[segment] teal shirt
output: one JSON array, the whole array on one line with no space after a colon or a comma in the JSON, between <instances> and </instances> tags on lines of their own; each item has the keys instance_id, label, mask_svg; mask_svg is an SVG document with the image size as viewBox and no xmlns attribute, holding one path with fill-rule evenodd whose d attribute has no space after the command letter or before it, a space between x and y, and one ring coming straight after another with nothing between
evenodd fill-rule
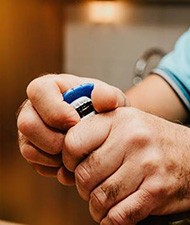
<instances>
[{"instance_id":1,"label":"teal shirt","mask_svg":"<svg viewBox=\"0 0 190 225\"><path fill-rule=\"evenodd\" d=\"M186 107L190 110L190 30L189 30L181 36L176 43L174 50L165 56L160 62L158 66L154 71L156 73L163 77L171 86L175 91L178 95Z\"/></svg>"}]
</instances>

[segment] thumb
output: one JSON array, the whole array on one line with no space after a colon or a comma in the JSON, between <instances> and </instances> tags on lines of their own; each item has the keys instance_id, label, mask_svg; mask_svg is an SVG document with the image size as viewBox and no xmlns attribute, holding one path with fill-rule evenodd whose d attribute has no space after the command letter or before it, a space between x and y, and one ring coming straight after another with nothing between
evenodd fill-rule
<instances>
[{"instance_id":1,"label":"thumb","mask_svg":"<svg viewBox=\"0 0 190 225\"><path fill-rule=\"evenodd\" d=\"M129 106L129 102L128 102L124 93L119 89L113 86L107 84L103 82L96 82L95 85L94 89L92 93L92 100L94 107L97 112L104 112L113 110L119 107Z\"/></svg>"}]
</instances>

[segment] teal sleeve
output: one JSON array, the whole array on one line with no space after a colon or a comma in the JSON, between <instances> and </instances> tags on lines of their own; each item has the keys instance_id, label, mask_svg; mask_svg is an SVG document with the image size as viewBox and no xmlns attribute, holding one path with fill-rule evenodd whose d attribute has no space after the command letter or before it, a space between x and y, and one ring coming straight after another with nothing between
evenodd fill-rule
<instances>
[{"instance_id":1,"label":"teal sleeve","mask_svg":"<svg viewBox=\"0 0 190 225\"><path fill-rule=\"evenodd\" d=\"M174 50L165 56L160 62L157 68L153 71L161 76L168 82L178 95L186 107L190 110L190 30L189 30L181 36L176 43Z\"/></svg>"}]
</instances>

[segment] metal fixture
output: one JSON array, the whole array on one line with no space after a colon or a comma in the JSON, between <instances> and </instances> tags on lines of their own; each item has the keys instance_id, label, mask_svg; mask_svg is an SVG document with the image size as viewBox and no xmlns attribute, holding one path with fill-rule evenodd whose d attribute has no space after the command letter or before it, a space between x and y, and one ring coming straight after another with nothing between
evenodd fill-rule
<instances>
[{"instance_id":1,"label":"metal fixture","mask_svg":"<svg viewBox=\"0 0 190 225\"><path fill-rule=\"evenodd\" d=\"M135 64L134 73L133 84L136 85L140 83L143 80L146 75L146 69L151 59L156 56L160 58L161 59L166 53L162 50L158 48L151 48L149 49L143 53L141 57L137 60Z\"/></svg>"}]
</instances>

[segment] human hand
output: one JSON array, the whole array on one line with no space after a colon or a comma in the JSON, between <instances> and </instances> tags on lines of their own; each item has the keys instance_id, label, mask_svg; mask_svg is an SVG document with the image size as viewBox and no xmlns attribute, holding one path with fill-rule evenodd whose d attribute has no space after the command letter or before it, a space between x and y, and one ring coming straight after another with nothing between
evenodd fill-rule
<instances>
[{"instance_id":1,"label":"human hand","mask_svg":"<svg viewBox=\"0 0 190 225\"><path fill-rule=\"evenodd\" d=\"M93 82L95 86L92 96L93 105L97 112L103 112L112 110L120 106L124 106L126 104L125 95L118 89L98 80L79 77L71 75L47 75L42 77L41 77L34 80L30 83L27 89L28 100L22 105L17 121L19 137L19 142L20 150L24 158L41 174L45 176L57 176L60 182L67 185L74 184L74 178L73 174L65 168L62 162L62 147L66 131L80 120L79 116L72 106L63 101L62 93L66 92L69 89L84 83Z\"/></svg>"},{"instance_id":2,"label":"human hand","mask_svg":"<svg viewBox=\"0 0 190 225\"><path fill-rule=\"evenodd\" d=\"M181 212L190 210L190 154L189 149L190 143L189 139L190 133L190 129L180 125L172 123L160 118L136 109L126 107L117 109L112 112L99 114L85 120L81 121L69 130L64 139L64 148L63 161L67 169L75 172L76 186L81 197L89 202L90 212L94 220L98 222L102 225L109 225L113 224L122 225L133 225L150 215L163 215Z\"/></svg>"}]
</instances>

